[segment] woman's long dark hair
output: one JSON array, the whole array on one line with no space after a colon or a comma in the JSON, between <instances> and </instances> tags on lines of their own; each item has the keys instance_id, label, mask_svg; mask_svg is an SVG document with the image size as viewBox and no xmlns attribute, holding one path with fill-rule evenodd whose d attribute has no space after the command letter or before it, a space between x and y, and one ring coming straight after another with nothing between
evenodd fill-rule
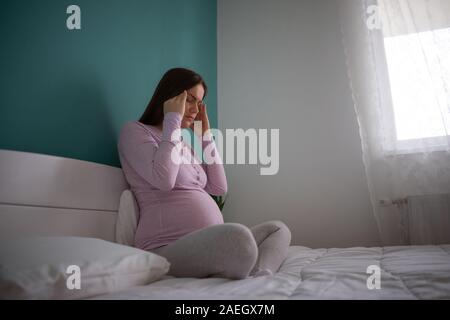
<instances>
[{"instance_id":1,"label":"woman's long dark hair","mask_svg":"<svg viewBox=\"0 0 450 320\"><path fill-rule=\"evenodd\" d=\"M193 87L201 83L204 88L204 96L202 99L207 95L207 88L206 84L201 76L195 72L191 70L183 68L173 68L166 72L160 81L145 111L138 121L144 124L156 126L162 123L164 117L163 106L165 101L172 98Z\"/></svg>"}]
</instances>

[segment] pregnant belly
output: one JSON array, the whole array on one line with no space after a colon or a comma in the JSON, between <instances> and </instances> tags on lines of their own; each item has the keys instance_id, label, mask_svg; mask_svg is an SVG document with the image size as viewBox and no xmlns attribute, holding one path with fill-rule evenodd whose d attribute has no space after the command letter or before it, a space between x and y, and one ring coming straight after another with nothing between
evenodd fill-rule
<instances>
[{"instance_id":1,"label":"pregnant belly","mask_svg":"<svg viewBox=\"0 0 450 320\"><path fill-rule=\"evenodd\" d=\"M194 231L213 225L224 223L221 211L210 195L203 191L195 190L171 190L173 191L155 201L144 209L141 213L139 224L136 233L136 241L143 247L155 247L167 244L178 239L183 236Z\"/></svg>"},{"instance_id":2,"label":"pregnant belly","mask_svg":"<svg viewBox=\"0 0 450 320\"><path fill-rule=\"evenodd\" d=\"M164 228L168 234L178 235L183 234L212 225L223 223L223 217L216 203L208 193L195 190L177 190L172 195L169 201L162 203L162 215L161 220Z\"/></svg>"}]
</instances>

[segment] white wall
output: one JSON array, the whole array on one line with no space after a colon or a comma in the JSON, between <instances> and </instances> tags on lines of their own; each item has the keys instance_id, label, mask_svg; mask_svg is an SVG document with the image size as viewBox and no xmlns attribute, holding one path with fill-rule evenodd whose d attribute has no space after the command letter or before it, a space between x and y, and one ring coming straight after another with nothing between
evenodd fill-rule
<instances>
[{"instance_id":1,"label":"white wall","mask_svg":"<svg viewBox=\"0 0 450 320\"><path fill-rule=\"evenodd\" d=\"M375 221L373 217L364 170L357 120L352 104L351 93L347 80L343 48L339 28L338 13L335 0L218 0L218 108L219 128L280 128L280 170L276 176L261 176L257 165L225 165L229 187L229 197L224 210L225 222L239 222L250 226L267 220L278 219L289 225L293 234L293 244L316 247L371 246L380 245Z\"/></svg>"}]
</instances>

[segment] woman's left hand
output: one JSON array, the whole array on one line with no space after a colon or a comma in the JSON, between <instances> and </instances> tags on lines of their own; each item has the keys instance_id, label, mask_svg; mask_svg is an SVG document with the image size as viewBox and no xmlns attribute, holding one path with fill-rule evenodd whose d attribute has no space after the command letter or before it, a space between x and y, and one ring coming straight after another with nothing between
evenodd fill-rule
<instances>
[{"instance_id":1,"label":"woman's left hand","mask_svg":"<svg viewBox=\"0 0 450 320\"><path fill-rule=\"evenodd\" d=\"M209 120L207 113L206 104L205 105L204 103L200 105L198 114L197 115L194 121L191 126L191 128L194 132L194 133L198 135L200 133L195 132L194 129L194 125L195 121L201 121L202 127L202 131L201 133L203 138L204 133L208 130L210 129L210 125Z\"/></svg>"}]
</instances>

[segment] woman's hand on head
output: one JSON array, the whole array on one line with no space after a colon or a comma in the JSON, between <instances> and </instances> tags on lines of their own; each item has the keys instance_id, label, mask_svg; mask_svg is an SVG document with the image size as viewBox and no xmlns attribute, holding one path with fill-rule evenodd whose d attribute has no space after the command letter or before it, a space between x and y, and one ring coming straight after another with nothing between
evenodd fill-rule
<instances>
[{"instance_id":1,"label":"woman's hand on head","mask_svg":"<svg viewBox=\"0 0 450 320\"><path fill-rule=\"evenodd\" d=\"M185 107L187 95L187 91L186 90L182 92L182 93L175 97L164 102L163 111L164 109L164 114L168 113L169 112L177 112L181 114L183 116L185 112Z\"/></svg>"},{"instance_id":2,"label":"woman's hand on head","mask_svg":"<svg viewBox=\"0 0 450 320\"><path fill-rule=\"evenodd\" d=\"M207 113L206 105L204 103L200 106L199 111L195 119L195 121L201 121L202 127L202 133L201 131L202 137L208 129L209 130L210 130L210 126L209 119ZM195 132L194 127L194 122L193 122L190 127L194 132L194 133L198 134L200 133Z\"/></svg>"}]
</instances>

